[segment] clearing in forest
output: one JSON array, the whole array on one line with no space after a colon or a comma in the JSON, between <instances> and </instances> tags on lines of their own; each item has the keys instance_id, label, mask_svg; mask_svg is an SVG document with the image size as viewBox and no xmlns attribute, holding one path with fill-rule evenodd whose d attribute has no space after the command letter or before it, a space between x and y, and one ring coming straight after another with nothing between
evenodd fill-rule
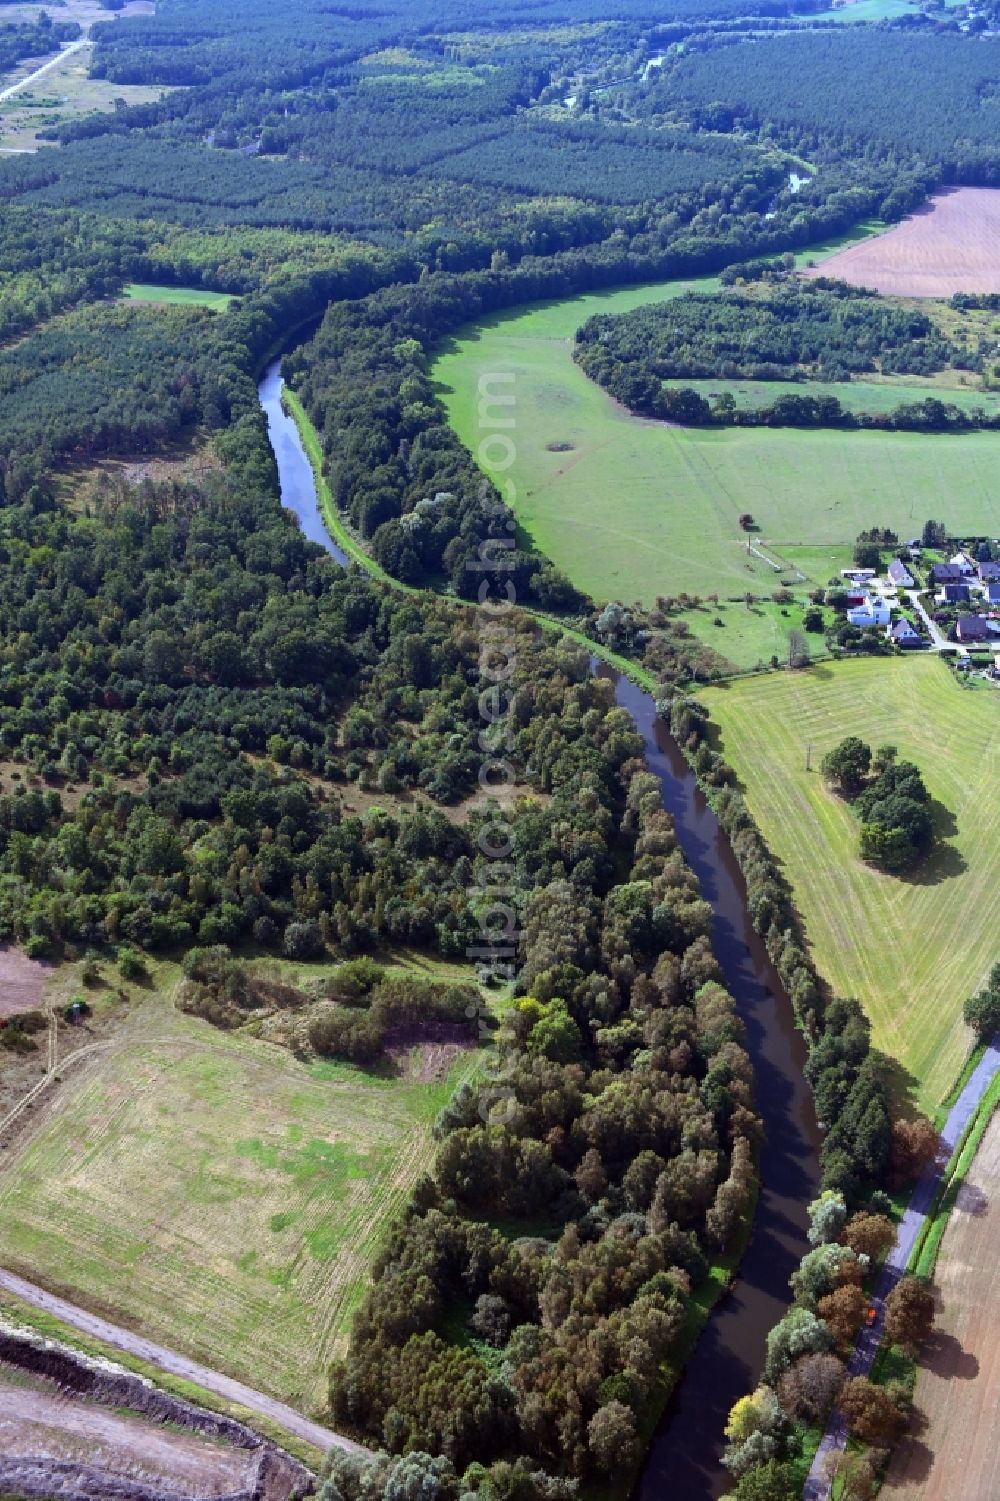
<instances>
[{"instance_id":1,"label":"clearing in forest","mask_svg":"<svg viewBox=\"0 0 1000 1501\"><path fill-rule=\"evenodd\" d=\"M405 1060L399 1076L380 1077L337 1062L302 1063L287 1051L242 1033L227 1033L174 1009L167 994L153 994L122 1024L109 1048L68 1078L31 1139L0 1171L0 1263L130 1328L310 1412L323 1408L328 1361L343 1348L377 1247L434 1153L432 1123L460 1081L481 1067L482 1053L466 1049L431 1081L417 1060Z\"/></svg>"},{"instance_id":2,"label":"clearing in forest","mask_svg":"<svg viewBox=\"0 0 1000 1501\"><path fill-rule=\"evenodd\" d=\"M939 194L890 231L839 252L820 267L805 272L806 276L827 275L890 295L947 298L957 292L1000 293L1000 190L962 187Z\"/></svg>"},{"instance_id":3,"label":"clearing in forest","mask_svg":"<svg viewBox=\"0 0 1000 1501\"><path fill-rule=\"evenodd\" d=\"M918 1437L904 1437L894 1456L882 1494L886 1501L988 1501L1000 1495L1000 1447L997 1443L996 1406L1000 1375L1000 1209L1000 1114L989 1126L959 1194L938 1255L935 1277L938 1293L937 1326L921 1358L914 1400L923 1422Z\"/></svg>"},{"instance_id":4,"label":"clearing in forest","mask_svg":"<svg viewBox=\"0 0 1000 1501\"><path fill-rule=\"evenodd\" d=\"M1000 693L988 684L963 689L945 663L933 657L852 660L799 673L786 672L699 691L718 730L717 744L738 775L750 808L792 888L818 968L838 994L859 997L871 1019L875 1044L900 1062L920 1104L933 1113L958 1073L972 1039L962 1020L962 1006L1000 956L996 926L996 890L1000 872L1000 810L995 796L1000 765ZM906 876L888 875L863 864L858 855L858 825L849 805L827 788L818 766L826 752L848 735L858 735L874 747L890 743L920 767L933 799L940 843L922 865Z\"/></svg>"}]
</instances>

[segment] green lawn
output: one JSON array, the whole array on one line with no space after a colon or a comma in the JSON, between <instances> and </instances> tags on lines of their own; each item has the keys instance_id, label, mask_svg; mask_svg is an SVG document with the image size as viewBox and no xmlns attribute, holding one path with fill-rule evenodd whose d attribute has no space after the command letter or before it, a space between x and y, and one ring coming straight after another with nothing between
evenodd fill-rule
<instances>
[{"instance_id":1,"label":"green lawn","mask_svg":"<svg viewBox=\"0 0 1000 1501\"><path fill-rule=\"evenodd\" d=\"M811 659L818 660L828 657L825 637L821 634L803 632L803 616L809 602L797 598L792 604L780 605L768 599L757 600L748 608L744 600L721 600L716 604L705 604L680 616L692 634L725 657L737 668L748 669L768 665L774 654L783 662L787 659L789 634L794 629L804 633ZM824 619L827 624L834 618L832 612L824 610Z\"/></svg>"},{"instance_id":2,"label":"green lawn","mask_svg":"<svg viewBox=\"0 0 1000 1501\"><path fill-rule=\"evenodd\" d=\"M1000 806L996 797L1000 765L1000 691L966 692L939 659L923 657L849 661L794 674L782 673L701 691L718 730L720 747L744 785L749 806L792 885L819 969L839 993L859 997L873 1022L875 1042L912 1074L917 1098L931 1114L952 1085L972 1040L961 1019L962 1005L1000 955L995 895L1000 874ZM909 879L877 873L857 857L857 823L848 805L826 788L818 767L825 752L849 733L875 744L891 743L920 766L935 801L942 841L927 862ZM805 770L808 747L813 770Z\"/></svg>"},{"instance_id":3,"label":"green lawn","mask_svg":"<svg viewBox=\"0 0 1000 1501\"><path fill-rule=\"evenodd\" d=\"M759 540L774 548L841 549L872 523L893 527L902 536L918 533L928 516L944 516L957 531L997 531L1000 521L996 475L1000 462L1000 433L929 436L919 434L748 429L700 431L634 419L584 376L570 357L575 328L596 311L618 312L690 289L711 290L715 281L698 282L672 282L570 299L488 319L454 340L435 362L434 373L453 425L473 451L490 428L479 423L479 382L513 371L515 461L509 471L517 517L528 536L594 598L653 601L658 594L770 591L775 575L745 553L737 517L750 510L759 525ZM825 247L813 247L809 259L821 259Z\"/></svg>"},{"instance_id":4,"label":"green lawn","mask_svg":"<svg viewBox=\"0 0 1000 1501\"><path fill-rule=\"evenodd\" d=\"M342 1350L376 1250L435 1151L430 1127L459 1082L481 1067L482 1052L461 1053L444 1078L423 1079L416 1068L398 1078L379 1078L333 1061L306 1065L284 1050L242 1034L225 1033L173 1009L163 994L148 997L89 1071L67 1076L63 1094L32 1142L0 1172L0 1261L81 1303L272 1394L316 1412L324 1402L326 1369L333 1354Z\"/></svg>"},{"instance_id":5,"label":"green lawn","mask_svg":"<svg viewBox=\"0 0 1000 1501\"><path fill-rule=\"evenodd\" d=\"M201 288L190 288L165 285L133 283L124 287L123 296L129 300L169 305L204 306L217 310L225 309L234 299L233 295Z\"/></svg>"}]
</instances>

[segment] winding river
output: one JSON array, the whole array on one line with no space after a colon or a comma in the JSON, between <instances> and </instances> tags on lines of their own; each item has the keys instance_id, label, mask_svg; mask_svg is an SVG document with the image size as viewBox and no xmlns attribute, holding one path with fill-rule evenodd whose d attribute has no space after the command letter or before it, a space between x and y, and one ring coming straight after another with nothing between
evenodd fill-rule
<instances>
[{"instance_id":1,"label":"winding river","mask_svg":"<svg viewBox=\"0 0 1000 1501\"><path fill-rule=\"evenodd\" d=\"M789 1302L788 1279L805 1250L806 1206L819 1187L818 1132L811 1097L804 1079L805 1045L793 1022L791 1004L749 920L744 882L727 840L680 751L656 713L652 696L603 666L597 671L613 680L618 702L630 712L644 741L648 765L660 780L664 808L673 816L680 844L714 913L713 939L716 953L747 1030L747 1043L756 1073L757 1105L767 1132L760 1159L762 1186L751 1240L731 1289L715 1306L653 1438L638 1489L639 1501L715 1501L731 1482L720 1462L724 1444L724 1427L731 1405L754 1386L763 1367L766 1335ZM304 534L321 545L342 565L348 560L327 534L318 506L312 471L293 420L282 410L280 360L266 370L258 389L278 467L282 502L298 516Z\"/></svg>"}]
</instances>

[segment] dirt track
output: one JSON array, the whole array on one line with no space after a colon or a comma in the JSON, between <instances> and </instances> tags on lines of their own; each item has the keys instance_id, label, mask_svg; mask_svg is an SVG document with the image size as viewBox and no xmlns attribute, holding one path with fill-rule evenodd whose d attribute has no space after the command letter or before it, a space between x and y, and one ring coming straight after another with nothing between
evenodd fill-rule
<instances>
[{"instance_id":1,"label":"dirt track","mask_svg":"<svg viewBox=\"0 0 1000 1501\"><path fill-rule=\"evenodd\" d=\"M957 292L1000 292L1000 190L961 187L938 195L905 221L884 234L844 250L804 274L830 276L889 295L946 298Z\"/></svg>"},{"instance_id":2,"label":"dirt track","mask_svg":"<svg viewBox=\"0 0 1000 1501\"><path fill-rule=\"evenodd\" d=\"M51 1314L75 1329L220 1396L254 1414L261 1415L325 1453L332 1447L364 1453L360 1446L306 1418L278 1400L249 1388L241 1383L83 1310L4 1270L0 1270L0 1287L33 1306Z\"/></svg>"},{"instance_id":3,"label":"dirt track","mask_svg":"<svg viewBox=\"0 0 1000 1501\"><path fill-rule=\"evenodd\" d=\"M25 1457L68 1461L95 1466L110 1474L155 1484L161 1490L208 1498L253 1487L258 1457L257 1452L230 1448L195 1435L181 1433L62 1396L44 1381L8 1383L0 1366L0 1451L6 1459Z\"/></svg>"},{"instance_id":4,"label":"dirt track","mask_svg":"<svg viewBox=\"0 0 1000 1501\"><path fill-rule=\"evenodd\" d=\"M937 1329L923 1357L914 1402L925 1422L918 1434L899 1445L882 1494L886 1501L996 1501L1000 1491L1000 1299L1000 1113L993 1118L967 1178L942 1243L936 1274L939 1296Z\"/></svg>"}]
</instances>

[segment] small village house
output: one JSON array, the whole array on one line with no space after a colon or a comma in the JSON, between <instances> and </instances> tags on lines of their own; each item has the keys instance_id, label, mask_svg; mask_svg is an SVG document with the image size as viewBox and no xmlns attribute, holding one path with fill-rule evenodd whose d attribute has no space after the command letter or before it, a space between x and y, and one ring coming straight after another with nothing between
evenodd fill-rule
<instances>
[{"instance_id":1,"label":"small village house","mask_svg":"<svg viewBox=\"0 0 1000 1501\"><path fill-rule=\"evenodd\" d=\"M907 618L901 617L887 631L888 637L900 647L906 649L920 647L924 644L921 635Z\"/></svg>"},{"instance_id":2,"label":"small village house","mask_svg":"<svg viewBox=\"0 0 1000 1501\"><path fill-rule=\"evenodd\" d=\"M874 627L887 627L891 618L891 610L889 604L878 595L869 595L861 605L847 609L847 619L850 624L863 629Z\"/></svg>"},{"instance_id":3,"label":"small village house","mask_svg":"<svg viewBox=\"0 0 1000 1501\"><path fill-rule=\"evenodd\" d=\"M915 588L915 580L901 559L896 558L891 561L887 570L889 579L897 588L910 589Z\"/></svg>"}]
</instances>

